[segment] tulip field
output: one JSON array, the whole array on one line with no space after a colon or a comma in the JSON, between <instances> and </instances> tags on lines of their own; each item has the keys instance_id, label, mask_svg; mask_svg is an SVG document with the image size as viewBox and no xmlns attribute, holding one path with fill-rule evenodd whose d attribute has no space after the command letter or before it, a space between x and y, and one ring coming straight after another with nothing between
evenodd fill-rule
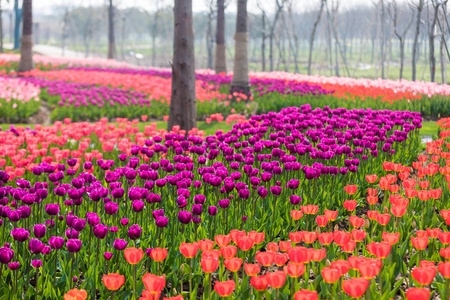
<instances>
[{"instance_id":1,"label":"tulip field","mask_svg":"<svg viewBox=\"0 0 450 300\"><path fill-rule=\"evenodd\" d=\"M326 78L284 73L251 73L252 95L227 94L232 76L199 69L196 86L198 116L207 123L225 121L232 128L209 134L197 128L185 132L175 125L169 132L148 119L167 120L170 100L170 70L158 69L147 70L112 61L51 59L37 55L37 69L18 75L12 70L17 61L15 55L0 55L0 119L10 122L24 120L35 113L44 104L51 108L51 125L13 126L0 129L0 299L288 299L450 299L450 125L449 86L423 83ZM440 117L435 139L423 145L419 132L425 117Z\"/></svg>"}]
</instances>

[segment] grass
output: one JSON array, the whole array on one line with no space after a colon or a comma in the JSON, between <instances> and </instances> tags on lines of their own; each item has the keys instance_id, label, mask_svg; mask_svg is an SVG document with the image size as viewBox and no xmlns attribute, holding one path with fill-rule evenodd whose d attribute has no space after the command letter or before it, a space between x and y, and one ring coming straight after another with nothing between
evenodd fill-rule
<instances>
[{"instance_id":1,"label":"grass","mask_svg":"<svg viewBox=\"0 0 450 300\"><path fill-rule=\"evenodd\" d=\"M196 123L199 130L204 130L206 135L214 135L217 130L222 130L225 132L231 130L234 123L229 125L224 122L220 123L216 121L213 121L209 124L204 121L200 121ZM0 124L0 128L3 130L7 130L13 125L16 127L29 127L33 130L35 125L33 124ZM156 121L157 125L157 129L167 129L167 122L161 121ZM140 130L140 132L144 131L144 126L149 125L154 122L139 122L137 126ZM117 124L116 122L112 124Z\"/></svg>"},{"instance_id":2,"label":"grass","mask_svg":"<svg viewBox=\"0 0 450 300\"><path fill-rule=\"evenodd\" d=\"M428 122L422 122L421 135L424 136L432 136L437 135L437 131L438 127L437 128L436 122L430 121L431 122L426 121Z\"/></svg>"}]
</instances>

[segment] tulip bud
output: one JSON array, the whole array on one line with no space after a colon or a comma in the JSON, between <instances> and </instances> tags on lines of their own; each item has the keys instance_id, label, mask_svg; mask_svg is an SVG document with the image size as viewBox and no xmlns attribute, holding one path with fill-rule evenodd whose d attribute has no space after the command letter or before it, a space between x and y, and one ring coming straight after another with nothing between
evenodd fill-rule
<instances>
[{"instance_id":1,"label":"tulip bud","mask_svg":"<svg viewBox=\"0 0 450 300\"><path fill-rule=\"evenodd\" d=\"M416 222L414 219L412 223L412 228L415 229L417 227Z\"/></svg>"},{"instance_id":2,"label":"tulip bud","mask_svg":"<svg viewBox=\"0 0 450 300\"><path fill-rule=\"evenodd\" d=\"M339 226L336 224L334 227L334 231L338 231L339 230Z\"/></svg>"},{"instance_id":3,"label":"tulip bud","mask_svg":"<svg viewBox=\"0 0 450 300\"><path fill-rule=\"evenodd\" d=\"M326 262L326 267L330 267L331 265L331 263L329 259L327 259Z\"/></svg>"},{"instance_id":4,"label":"tulip bud","mask_svg":"<svg viewBox=\"0 0 450 300\"><path fill-rule=\"evenodd\" d=\"M182 264L180 268L180 271L183 276L184 273L184 264Z\"/></svg>"},{"instance_id":5,"label":"tulip bud","mask_svg":"<svg viewBox=\"0 0 450 300\"><path fill-rule=\"evenodd\" d=\"M364 226L365 229L368 229L370 227L370 223L369 219L365 219Z\"/></svg>"}]
</instances>

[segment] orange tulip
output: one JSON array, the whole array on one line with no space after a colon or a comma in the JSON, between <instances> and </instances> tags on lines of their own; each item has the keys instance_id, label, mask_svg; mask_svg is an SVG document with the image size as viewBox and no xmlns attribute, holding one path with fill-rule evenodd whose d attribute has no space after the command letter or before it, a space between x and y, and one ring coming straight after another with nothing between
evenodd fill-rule
<instances>
[{"instance_id":1,"label":"orange tulip","mask_svg":"<svg viewBox=\"0 0 450 300\"><path fill-rule=\"evenodd\" d=\"M64 300L83 300L87 299L87 292L84 290L71 289L65 294L64 295Z\"/></svg>"},{"instance_id":2,"label":"orange tulip","mask_svg":"<svg viewBox=\"0 0 450 300\"><path fill-rule=\"evenodd\" d=\"M333 236L334 242L340 246L341 246L348 243L351 239L351 234L347 232L338 230L333 232Z\"/></svg>"},{"instance_id":3,"label":"orange tulip","mask_svg":"<svg viewBox=\"0 0 450 300\"><path fill-rule=\"evenodd\" d=\"M411 241L413 246L416 250L423 250L427 248L429 240L428 237L421 237L423 238L417 237L411 237Z\"/></svg>"},{"instance_id":4,"label":"orange tulip","mask_svg":"<svg viewBox=\"0 0 450 300\"><path fill-rule=\"evenodd\" d=\"M271 242L267 244L267 251L276 252L280 251L279 250L279 247L276 243L272 242Z\"/></svg>"},{"instance_id":5,"label":"orange tulip","mask_svg":"<svg viewBox=\"0 0 450 300\"><path fill-rule=\"evenodd\" d=\"M288 250L288 249L292 248L292 244L291 241L280 241L279 243L279 247L282 252L287 252Z\"/></svg>"},{"instance_id":6,"label":"orange tulip","mask_svg":"<svg viewBox=\"0 0 450 300\"><path fill-rule=\"evenodd\" d=\"M201 258L214 258L219 259L221 254L222 253L218 250L214 249L215 250L207 251L202 252L202 254Z\"/></svg>"},{"instance_id":7,"label":"orange tulip","mask_svg":"<svg viewBox=\"0 0 450 300\"><path fill-rule=\"evenodd\" d=\"M379 262L381 263L374 262L369 259L364 261L358 265L358 269L362 277L366 278L367 279L372 279L378 275L381 269L382 265L382 263L380 259Z\"/></svg>"},{"instance_id":8,"label":"orange tulip","mask_svg":"<svg viewBox=\"0 0 450 300\"><path fill-rule=\"evenodd\" d=\"M326 256L326 249L311 249L313 250L309 250L312 252L311 256L311 260L317 262L322 261Z\"/></svg>"},{"instance_id":9,"label":"orange tulip","mask_svg":"<svg viewBox=\"0 0 450 300\"><path fill-rule=\"evenodd\" d=\"M366 258L362 257L355 256L351 256L346 260L349 262L351 269L355 270L359 270L358 269L359 264L360 264L366 260Z\"/></svg>"},{"instance_id":10,"label":"orange tulip","mask_svg":"<svg viewBox=\"0 0 450 300\"><path fill-rule=\"evenodd\" d=\"M326 233L320 233L318 234L318 238L319 242L323 245L328 245L332 243L333 241L333 235L334 234L325 232Z\"/></svg>"},{"instance_id":11,"label":"orange tulip","mask_svg":"<svg viewBox=\"0 0 450 300\"><path fill-rule=\"evenodd\" d=\"M289 235L289 239L295 244L297 244L301 242L303 238L303 233L301 232L290 232Z\"/></svg>"},{"instance_id":12,"label":"orange tulip","mask_svg":"<svg viewBox=\"0 0 450 300\"><path fill-rule=\"evenodd\" d=\"M274 262L276 265L280 267L285 265L289 258L289 257L287 253L275 253L274 258Z\"/></svg>"},{"instance_id":13,"label":"orange tulip","mask_svg":"<svg viewBox=\"0 0 450 300\"><path fill-rule=\"evenodd\" d=\"M103 283L107 289L114 291L120 289L123 285L125 282L125 276L116 273L112 273L108 275L103 275Z\"/></svg>"},{"instance_id":14,"label":"orange tulip","mask_svg":"<svg viewBox=\"0 0 450 300\"><path fill-rule=\"evenodd\" d=\"M377 175L376 174L374 175L366 175L365 177L368 183L375 183L377 179Z\"/></svg>"},{"instance_id":15,"label":"orange tulip","mask_svg":"<svg viewBox=\"0 0 450 300\"><path fill-rule=\"evenodd\" d=\"M151 251L150 256L154 261L161 262L165 260L168 254L168 252L167 248L161 249L163 248L155 248Z\"/></svg>"},{"instance_id":16,"label":"orange tulip","mask_svg":"<svg viewBox=\"0 0 450 300\"><path fill-rule=\"evenodd\" d=\"M389 243L385 242L375 243L377 242L372 242L367 245L367 251L371 254L375 256L380 259L382 259L386 258L389 254L391 249L391 245Z\"/></svg>"},{"instance_id":17,"label":"orange tulip","mask_svg":"<svg viewBox=\"0 0 450 300\"><path fill-rule=\"evenodd\" d=\"M400 233L391 233L383 232L382 234L382 238L383 240L391 245L395 245L399 241L400 235Z\"/></svg>"},{"instance_id":18,"label":"orange tulip","mask_svg":"<svg viewBox=\"0 0 450 300\"><path fill-rule=\"evenodd\" d=\"M134 247L132 247L124 250L124 254L126 261L130 264L135 265L139 263L142 259L144 257L144 253L142 249L138 249Z\"/></svg>"},{"instance_id":19,"label":"orange tulip","mask_svg":"<svg viewBox=\"0 0 450 300\"><path fill-rule=\"evenodd\" d=\"M296 210L292 210L291 213L291 218L294 220L300 220L303 216L303 212L301 211Z\"/></svg>"},{"instance_id":20,"label":"orange tulip","mask_svg":"<svg viewBox=\"0 0 450 300\"><path fill-rule=\"evenodd\" d=\"M338 215L338 211L333 211L325 209L324 212L324 214L329 220L334 221L335 221Z\"/></svg>"},{"instance_id":21,"label":"orange tulip","mask_svg":"<svg viewBox=\"0 0 450 300\"><path fill-rule=\"evenodd\" d=\"M409 300L426 300L430 299L430 290L426 288L409 288L406 292L406 299Z\"/></svg>"},{"instance_id":22,"label":"orange tulip","mask_svg":"<svg viewBox=\"0 0 450 300\"><path fill-rule=\"evenodd\" d=\"M245 231L241 231L234 229L230 231L230 236L232 240L236 245L238 241L238 240L243 237L246 237L247 235Z\"/></svg>"},{"instance_id":23,"label":"orange tulip","mask_svg":"<svg viewBox=\"0 0 450 300\"><path fill-rule=\"evenodd\" d=\"M298 264L302 264L309 263L311 260L312 256L312 252L308 248L302 247L297 247L299 246L291 248L287 251L288 256L289 254L289 259L294 263Z\"/></svg>"},{"instance_id":24,"label":"orange tulip","mask_svg":"<svg viewBox=\"0 0 450 300\"><path fill-rule=\"evenodd\" d=\"M422 267L417 267L412 270L411 275L419 284L423 286L430 285L434 278L436 274L436 268Z\"/></svg>"},{"instance_id":25,"label":"orange tulip","mask_svg":"<svg viewBox=\"0 0 450 300\"><path fill-rule=\"evenodd\" d=\"M265 237L265 233L263 232L250 231L248 235L249 235L249 237L253 239L255 244L260 244L264 241Z\"/></svg>"},{"instance_id":26,"label":"orange tulip","mask_svg":"<svg viewBox=\"0 0 450 300\"><path fill-rule=\"evenodd\" d=\"M180 252L187 258L191 258L195 257L197 253L199 248L197 243L188 243L182 242L179 248Z\"/></svg>"},{"instance_id":27,"label":"orange tulip","mask_svg":"<svg viewBox=\"0 0 450 300\"><path fill-rule=\"evenodd\" d=\"M351 232L352 237L355 242L360 242L366 238L367 234L364 230L353 229Z\"/></svg>"},{"instance_id":28,"label":"orange tulip","mask_svg":"<svg viewBox=\"0 0 450 300\"><path fill-rule=\"evenodd\" d=\"M317 239L317 232L311 232L303 231L303 240L306 244L310 244L314 243Z\"/></svg>"},{"instance_id":29,"label":"orange tulip","mask_svg":"<svg viewBox=\"0 0 450 300\"><path fill-rule=\"evenodd\" d=\"M318 295L316 291L312 291L304 289L297 291L294 295L294 300L318 300Z\"/></svg>"},{"instance_id":30,"label":"orange tulip","mask_svg":"<svg viewBox=\"0 0 450 300\"><path fill-rule=\"evenodd\" d=\"M215 284L214 289L221 297L227 297L231 295L235 289L235 283L233 280L229 280L227 281L221 282L217 281Z\"/></svg>"},{"instance_id":31,"label":"orange tulip","mask_svg":"<svg viewBox=\"0 0 450 300\"><path fill-rule=\"evenodd\" d=\"M390 215L388 214L379 214L376 216L376 220L380 225L384 226L388 224L390 219Z\"/></svg>"},{"instance_id":32,"label":"orange tulip","mask_svg":"<svg viewBox=\"0 0 450 300\"><path fill-rule=\"evenodd\" d=\"M353 226L355 228L359 228L363 226L365 221L363 220L365 219L361 218L357 217L359 216L353 215L349 217L349 221L352 227Z\"/></svg>"},{"instance_id":33,"label":"orange tulip","mask_svg":"<svg viewBox=\"0 0 450 300\"><path fill-rule=\"evenodd\" d=\"M355 210L357 205L357 201L353 200L345 200L343 204L344 208L348 210L349 211L353 211Z\"/></svg>"},{"instance_id":34,"label":"orange tulip","mask_svg":"<svg viewBox=\"0 0 450 300\"><path fill-rule=\"evenodd\" d=\"M317 213L319 208L317 205L305 205L307 206L303 206L302 209L303 213L307 214L311 214L312 215Z\"/></svg>"},{"instance_id":35,"label":"orange tulip","mask_svg":"<svg viewBox=\"0 0 450 300\"><path fill-rule=\"evenodd\" d=\"M159 300L161 295L161 293L160 291L156 292L150 292L144 289L142 292L142 294L141 298L138 299L141 300Z\"/></svg>"},{"instance_id":36,"label":"orange tulip","mask_svg":"<svg viewBox=\"0 0 450 300\"><path fill-rule=\"evenodd\" d=\"M319 227L325 227L327 225L328 221L328 217L323 215L318 215L316 218L316 222Z\"/></svg>"},{"instance_id":37,"label":"orange tulip","mask_svg":"<svg viewBox=\"0 0 450 300\"><path fill-rule=\"evenodd\" d=\"M344 245L340 245L342 249L342 251L346 252L347 253L352 253L356 246L356 242L352 240L349 241L345 244Z\"/></svg>"},{"instance_id":38,"label":"orange tulip","mask_svg":"<svg viewBox=\"0 0 450 300\"><path fill-rule=\"evenodd\" d=\"M348 185L344 187L344 190L350 195L351 195L355 194L357 190L357 186L355 185Z\"/></svg>"},{"instance_id":39,"label":"orange tulip","mask_svg":"<svg viewBox=\"0 0 450 300\"><path fill-rule=\"evenodd\" d=\"M350 269L350 265L348 261L340 259L340 260L335 261L331 262L331 268L336 269L339 271L340 276L341 276L347 273Z\"/></svg>"}]
</instances>

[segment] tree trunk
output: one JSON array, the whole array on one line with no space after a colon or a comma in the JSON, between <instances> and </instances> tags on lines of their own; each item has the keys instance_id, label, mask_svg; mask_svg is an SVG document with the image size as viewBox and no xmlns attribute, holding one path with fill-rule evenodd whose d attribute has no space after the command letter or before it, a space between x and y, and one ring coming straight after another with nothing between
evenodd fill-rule
<instances>
[{"instance_id":1,"label":"tree trunk","mask_svg":"<svg viewBox=\"0 0 450 300\"><path fill-rule=\"evenodd\" d=\"M435 40L435 36L434 33L437 21L439 10L440 4L435 4L437 5L433 5L434 11L434 13L430 28L429 29L429 52L430 72L430 81L433 82L435 81L436 65L435 48L434 44Z\"/></svg>"},{"instance_id":2,"label":"tree trunk","mask_svg":"<svg viewBox=\"0 0 450 300\"><path fill-rule=\"evenodd\" d=\"M217 16L216 41L215 70L216 74L227 72L226 55L225 32L225 0L217 0Z\"/></svg>"},{"instance_id":3,"label":"tree trunk","mask_svg":"<svg viewBox=\"0 0 450 300\"><path fill-rule=\"evenodd\" d=\"M33 59L33 34L32 36L33 29L32 6L32 0L24 0L23 5L23 23L21 45L20 51L21 53L19 67L18 72L24 72L32 70L34 68Z\"/></svg>"},{"instance_id":4,"label":"tree trunk","mask_svg":"<svg viewBox=\"0 0 450 300\"><path fill-rule=\"evenodd\" d=\"M324 0L321 3L321 7L319 11L319 13L313 26L313 29L310 37L309 44L309 49L308 68L308 75L311 75L312 57L313 53L313 49L316 31L322 15L323 13L324 7L324 5L325 7Z\"/></svg>"},{"instance_id":5,"label":"tree trunk","mask_svg":"<svg viewBox=\"0 0 450 300\"><path fill-rule=\"evenodd\" d=\"M404 62L405 46L405 42L403 38L399 38L400 46L400 71L399 78L402 79L403 77Z\"/></svg>"},{"instance_id":6,"label":"tree trunk","mask_svg":"<svg viewBox=\"0 0 450 300\"><path fill-rule=\"evenodd\" d=\"M214 48L213 41L212 24L213 18L213 12L211 9L207 17L208 18L207 23L206 41L207 53L207 68L211 70L213 69L213 59L214 61L213 52Z\"/></svg>"},{"instance_id":7,"label":"tree trunk","mask_svg":"<svg viewBox=\"0 0 450 300\"><path fill-rule=\"evenodd\" d=\"M19 8L19 0L15 0L14 5L15 20L14 31L14 49L19 49L20 45L20 29L22 14L22 9Z\"/></svg>"},{"instance_id":8,"label":"tree trunk","mask_svg":"<svg viewBox=\"0 0 450 300\"><path fill-rule=\"evenodd\" d=\"M1 53L5 52L3 50L3 37L4 39L3 30L3 20L2 13L3 11L1 5L1 0L0 1L0 51Z\"/></svg>"},{"instance_id":9,"label":"tree trunk","mask_svg":"<svg viewBox=\"0 0 450 300\"><path fill-rule=\"evenodd\" d=\"M266 47L265 42L266 38L265 29L266 22L265 21L265 15L266 14L262 13L262 38L261 36L262 42L261 46L262 64L262 71L265 72L266 70L266 64L265 49Z\"/></svg>"},{"instance_id":10,"label":"tree trunk","mask_svg":"<svg viewBox=\"0 0 450 300\"><path fill-rule=\"evenodd\" d=\"M417 65L416 67L417 61L417 55L419 40L420 29L421 13L423 9L424 4L424 0L420 0L420 1L417 7L416 24L416 28L414 38L412 56L412 81L416 81Z\"/></svg>"},{"instance_id":11,"label":"tree trunk","mask_svg":"<svg viewBox=\"0 0 450 300\"><path fill-rule=\"evenodd\" d=\"M115 48L115 44L114 23L114 11L113 0L109 0L108 19L108 59L114 59L116 50Z\"/></svg>"},{"instance_id":12,"label":"tree trunk","mask_svg":"<svg viewBox=\"0 0 450 300\"><path fill-rule=\"evenodd\" d=\"M190 130L196 127L197 112L196 111L195 74L194 37L193 28L192 5L192 0L175 0L174 11L174 36L172 74L172 90L170 108L170 114L168 124L168 131L172 130L173 126L178 125L183 130Z\"/></svg>"},{"instance_id":13,"label":"tree trunk","mask_svg":"<svg viewBox=\"0 0 450 300\"><path fill-rule=\"evenodd\" d=\"M236 28L236 32L234 37L235 41L235 51L233 75L231 87L231 92L239 92L248 95L250 94L249 78L248 71L248 42L247 19L247 0L238 0L237 4L238 6L237 13Z\"/></svg>"},{"instance_id":14,"label":"tree trunk","mask_svg":"<svg viewBox=\"0 0 450 300\"><path fill-rule=\"evenodd\" d=\"M385 79L385 67L386 51L385 46L386 42L385 31L385 10L384 1L380 0L381 12L380 20L381 28L381 41L380 45L381 59L381 78Z\"/></svg>"},{"instance_id":15,"label":"tree trunk","mask_svg":"<svg viewBox=\"0 0 450 300\"><path fill-rule=\"evenodd\" d=\"M156 67L156 51L157 53L156 44L156 38L158 31L158 30L159 10L157 10L153 18L152 31L152 66Z\"/></svg>"}]
</instances>

